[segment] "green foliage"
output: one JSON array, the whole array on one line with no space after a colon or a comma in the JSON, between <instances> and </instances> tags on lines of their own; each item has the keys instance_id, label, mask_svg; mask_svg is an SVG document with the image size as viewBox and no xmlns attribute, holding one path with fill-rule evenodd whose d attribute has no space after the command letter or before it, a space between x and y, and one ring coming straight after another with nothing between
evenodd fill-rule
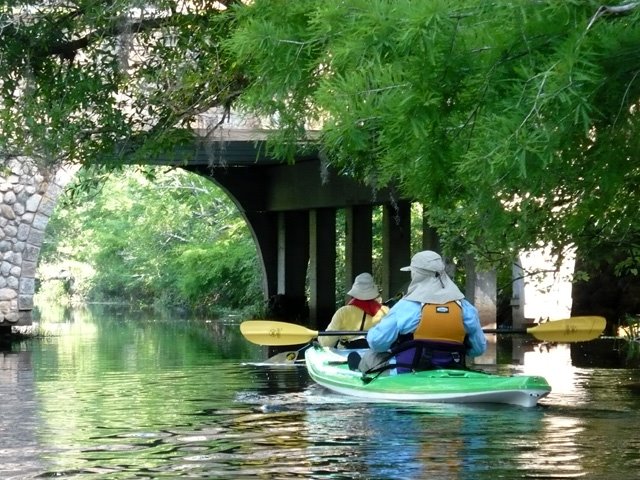
<instances>
[{"instance_id":1,"label":"green foliage","mask_svg":"<svg viewBox=\"0 0 640 480\"><path fill-rule=\"evenodd\" d=\"M231 11L224 6L235 1L129 0L72 0L64 2L26 0L2 2L0 8L0 155L25 155L47 165L64 161L89 164L108 161L118 163L127 155L140 156L167 149L183 140L199 114L215 107L226 111L244 81L236 73L232 59L224 54L219 43L233 30L235 24Z\"/></svg>"},{"instance_id":2,"label":"green foliage","mask_svg":"<svg viewBox=\"0 0 640 480\"><path fill-rule=\"evenodd\" d=\"M568 247L577 246L584 255L610 248L625 252L630 260L619 268L637 269L640 232L635 212L640 208L638 148L639 57L635 54L640 46L640 7L631 3L619 15L593 2L531 2L495 1L337 0L292 2L256 0L238 12L238 26L228 44L250 81L240 100L247 109L271 117L288 136L278 135L276 142L290 141L306 125L321 125L320 145L332 166L378 186L398 185L404 195L425 204L427 221L439 230L446 253L467 252L486 265L506 264L521 250L548 245L561 257Z\"/></svg>"},{"instance_id":3,"label":"green foliage","mask_svg":"<svg viewBox=\"0 0 640 480\"><path fill-rule=\"evenodd\" d=\"M229 238L214 244L192 245L184 248L177 260L174 272L177 287L180 294L191 302L206 305L222 305L236 310L255 305L257 299L262 299L262 293L255 247L248 242L239 243L233 238Z\"/></svg>"},{"instance_id":4,"label":"green foliage","mask_svg":"<svg viewBox=\"0 0 640 480\"><path fill-rule=\"evenodd\" d=\"M561 257L568 247L577 247L583 258L599 261L610 252L619 272L638 272L640 235L636 212L640 209L638 156L640 8L634 1L614 8L593 1L379 0L220 0L128 0L10 1L0 4L0 159L25 154L46 165L75 161L86 166L146 161L192 139L195 126L216 127L242 94L238 108L261 115L276 128L269 149L286 160L302 145L321 148L330 166L371 183L373 189L393 184L403 196L425 204L425 218L439 231L445 255L467 253L492 266L510 262L516 252L545 244ZM114 238L112 256L121 257L122 269L113 268L111 293L133 284L141 294L155 288L150 272L157 261L150 254L138 272L126 259L147 256ZM90 197L105 177L99 168L85 171L94 184L75 188L79 198ZM322 129L316 143L307 141L307 128ZM147 213L140 207L131 206L131 222ZM162 240L169 230L149 229ZM212 113L213 122L204 122L203 112ZM169 250L177 238L163 244ZM160 205L153 213L162 216Z\"/></svg>"},{"instance_id":5,"label":"green foliage","mask_svg":"<svg viewBox=\"0 0 640 480\"><path fill-rule=\"evenodd\" d=\"M126 167L120 174L113 173L102 182L99 190L69 188L71 193L60 206L50 220L41 259L39 278L49 279L73 277L73 289L67 293L88 301L113 301L140 304L167 304L195 308L222 309L260 306L262 302L261 275L255 246L244 221L231 201L207 179L179 170L149 170L142 172ZM92 274L79 275L78 262L90 266Z\"/></svg>"}]
</instances>

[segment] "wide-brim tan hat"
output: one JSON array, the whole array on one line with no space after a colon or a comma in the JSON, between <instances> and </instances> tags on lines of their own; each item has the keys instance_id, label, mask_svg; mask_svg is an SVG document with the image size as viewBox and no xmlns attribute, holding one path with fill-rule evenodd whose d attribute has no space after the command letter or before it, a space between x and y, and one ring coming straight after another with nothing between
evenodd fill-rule
<instances>
[{"instance_id":1,"label":"wide-brim tan hat","mask_svg":"<svg viewBox=\"0 0 640 480\"><path fill-rule=\"evenodd\" d=\"M410 266L401 268L402 271L412 271L412 279L407 291L407 295L403 298L423 303L440 304L463 299L464 295L446 273L445 268L445 264L441 256L435 252L426 250L415 254L412 258Z\"/></svg>"},{"instance_id":2,"label":"wide-brim tan hat","mask_svg":"<svg viewBox=\"0 0 640 480\"><path fill-rule=\"evenodd\" d=\"M417 271L423 270L433 272L445 272L445 265L441 256L433 251L427 250L416 253L412 258L409 266L401 268L400 270L404 271L419 270Z\"/></svg>"},{"instance_id":3,"label":"wide-brim tan hat","mask_svg":"<svg viewBox=\"0 0 640 480\"><path fill-rule=\"evenodd\" d=\"M350 296L359 300L369 300L377 298L380 295L378 286L375 283L371 274L367 273L360 273L355 279L351 289L346 293Z\"/></svg>"}]
</instances>

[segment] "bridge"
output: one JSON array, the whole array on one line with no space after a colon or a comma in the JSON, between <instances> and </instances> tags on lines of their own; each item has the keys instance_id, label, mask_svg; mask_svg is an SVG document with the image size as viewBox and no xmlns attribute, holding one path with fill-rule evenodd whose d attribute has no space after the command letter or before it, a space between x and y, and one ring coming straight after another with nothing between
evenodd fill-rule
<instances>
[{"instance_id":1,"label":"bridge","mask_svg":"<svg viewBox=\"0 0 640 480\"><path fill-rule=\"evenodd\" d=\"M372 271L372 212L375 207L382 207L382 273L379 279L383 297L388 298L401 291L408 281L407 274L398 270L410 262L411 202L398 196L392 189L376 190L327 167L318 154L300 155L293 164L286 164L265 154L265 135L261 131L237 129L218 132L214 139L207 136L197 137L191 145L146 160L148 164L177 166L208 178L222 188L233 201L246 220L255 242L263 271L263 289L266 299L275 299L277 306L282 307L291 320L303 319L312 326L324 328L335 310L336 244L336 213L343 208L345 217L345 282L348 286L359 272ZM31 323L36 267L45 229L60 194L73 173L66 168L50 173L40 172L32 162L24 158L12 160L0 175L0 224L1 228L0 249L2 256L0 283L0 328ZM467 284L466 295L478 306L484 325L495 323L495 274L491 272L476 272ZM437 240L430 228L423 228L423 248L437 249Z\"/></svg>"}]
</instances>

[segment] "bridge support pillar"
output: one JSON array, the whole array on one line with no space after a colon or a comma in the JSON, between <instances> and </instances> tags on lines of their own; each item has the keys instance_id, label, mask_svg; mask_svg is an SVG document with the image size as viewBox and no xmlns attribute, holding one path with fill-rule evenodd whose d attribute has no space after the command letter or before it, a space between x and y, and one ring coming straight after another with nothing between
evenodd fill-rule
<instances>
[{"instance_id":1,"label":"bridge support pillar","mask_svg":"<svg viewBox=\"0 0 640 480\"><path fill-rule=\"evenodd\" d=\"M278 236L278 226L277 213L269 212L245 211L244 215L258 249L258 254L262 262L263 272L263 284L264 300L267 300L277 294L278 288L277 272L278 258L277 254Z\"/></svg>"},{"instance_id":2,"label":"bridge support pillar","mask_svg":"<svg viewBox=\"0 0 640 480\"><path fill-rule=\"evenodd\" d=\"M403 267L409 265L411 256L411 203L407 201L400 201L395 204L384 204L383 209L383 265L382 282L383 298L389 298L405 290L410 279L407 273L399 270Z\"/></svg>"},{"instance_id":3,"label":"bridge support pillar","mask_svg":"<svg viewBox=\"0 0 640 480\"><path fill-rule=\"evenodd\" d=\"M335 290L336 282L336 210L332 208L313 209L309 213L310 245L309 272L309 312L310 322L313 327L323 331L329 323L335 310L336 300Z\"/></svg>"},{"instance_id":4,"label":"bridge support pillar","mask_svg":"<svg viewBox=\"0 0 640 480\"><path fill-rule=\"evenodd\" d=\"M465 297L477 308L483 327L495 328L497 316L497 275L495 270L487 271L477 270L475 261L468 257L466 260L466 274Z\"/></svg>"},{"instance_id":5,"label":"bridge support pillar","mask_svg":"<svg viewBox=\"0 0 640 480\"><path fill-rule=\"evenodd\" d=\"M307 316L306 283L306 278L309 259L309 216L307 211L287 211L278 213L278 239L277 270L278 294L286 302L288 310L299 312L303 318Z\"/></svg>"},{"instance_id":6,"label":"bridge support pillar","mask_svg":"<svg viewBox=\"0 0 640 480\"><path fill-rule=\"evenodd\" d=\"M441 247L439 237L435 228L432 227L427 224L426 219L423 218L423 230L422 245L424 250L429 250L434 251L441 254Z\"/></svg>"},{"instance_id":7,"label":"bridge support pillar","mask_svg":"<svg viewBox=\"0 0 640 480\"><path fill-rule=\"evenodd\" d=\"M364 272L372 273L372 214L373 208L370 204L345 208L345 275L344 279L346 290L342 297L345 302L347 298L346 292L351 286L356 276Z\"/></svg>"},{"instance_id":8,"label":"bridge support pillar","mask_svg":"<svg viewBox=\"0 0 640 480\"><path fill-rule=\"evenodd\" d=\"M65 186L77 171L77 167L61 167L53 171L44 171L34 162L27 158L15 158L7 162L0 174L0 327L31 325L34 302L36 269L46 227L57 201Z\"/></svg>"}]
</instances>

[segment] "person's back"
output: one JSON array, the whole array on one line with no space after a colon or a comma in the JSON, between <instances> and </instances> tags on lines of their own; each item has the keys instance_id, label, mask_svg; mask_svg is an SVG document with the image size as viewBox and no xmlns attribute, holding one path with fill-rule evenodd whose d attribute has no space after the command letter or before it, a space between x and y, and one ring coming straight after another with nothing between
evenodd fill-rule
<instances>
[{"instance_id":1,"label":"person's back","mask_svg":"<svg viewBox=\"0 0 640 480\"><path fill-rule=\"evenodd\" d=\"M326 330L331 331L362 331L363 335L331 336L322 336L317 339L322 346L333 347L338 346L344 348L368 348L365 335L368 330L378 323L389 310L389 308L381 304L379 290L372 276L368 273L362 273L356 277L352 287L347 294L352 297L347 304L339 308L334 314Z\"/></svg>"},{"instance_id":2,"label":"person's back","mask_svg":"<svg viewBox=\"0 0 640 480\"><path fill-rule=\"evenodd\" d=\"M411 272L412 280L406 296L397 303L379 324L368 331L367 340L371 350L356 365L362 372L371 373L375 370L382 371L397 367L398 372L428 368L464 368L464 356L479 356L486 350L486 342L476 308L466 300L458 288L446 274L442 258L436 252L424 251L413 256L410 266L401 270Z\"/></svg>"}]
</instances>

